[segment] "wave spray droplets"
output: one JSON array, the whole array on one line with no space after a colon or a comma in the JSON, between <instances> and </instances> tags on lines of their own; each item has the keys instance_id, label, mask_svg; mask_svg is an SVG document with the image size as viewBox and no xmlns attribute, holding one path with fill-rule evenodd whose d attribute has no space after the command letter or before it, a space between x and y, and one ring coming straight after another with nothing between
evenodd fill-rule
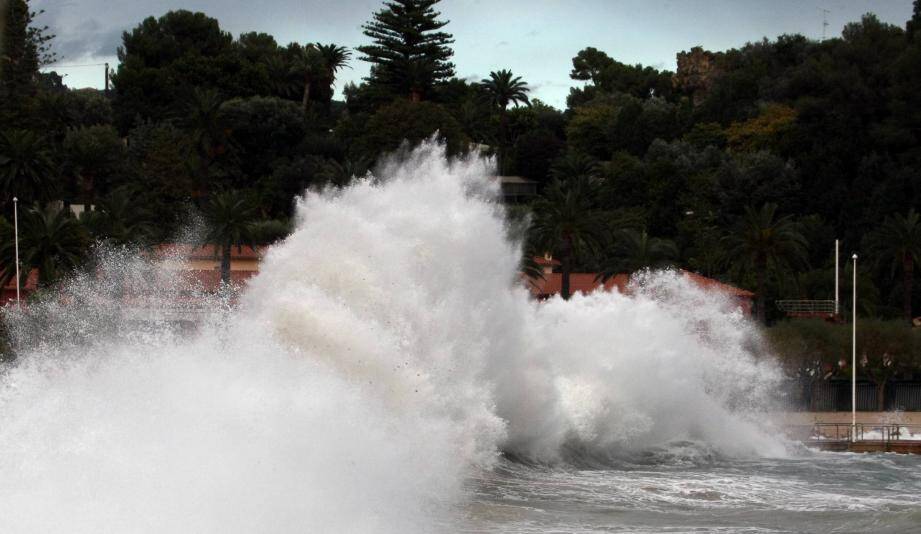
<instances>
[{"instance_id":1,"label":"wave spray droplets","mask_svg":"<svg viewBox=\"0 0 921 534\"><path fill-rule=\"evenodd\" d=\"M744 418L745 409L763 400L778 371L754 356L757 339L743 318L717 297L693 288L673 273L642 276L632 295L600 294L539 304L530 300L517 275L519 247L509 240L488 161L476 158L448 162L438 144L426 143L405 158L345 189L307 195L299 201L297 231L271 250L234 311L214 302L215 313L195 334L183 335L155 322L127 322L123 294L125 281L163 276L156 266L134 259L104 260L101 279L78 280L24 314L6 313L21 358L4 372L0 389L0 531L252 531L399 532L450 528L465 497L464 481L476 470L489 469L503 452L536 461L609 460L677 442L698 441L723 454L780 454L783 450Z\"/></svg>"}]
</instances>

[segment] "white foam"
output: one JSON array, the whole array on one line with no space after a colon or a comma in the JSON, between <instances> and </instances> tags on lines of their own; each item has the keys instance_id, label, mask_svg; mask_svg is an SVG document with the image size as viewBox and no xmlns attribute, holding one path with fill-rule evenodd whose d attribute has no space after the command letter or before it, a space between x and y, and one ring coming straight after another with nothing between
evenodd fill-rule
<instances>
[{"instance_id":1,"label":"white foam","mask_svg":"<svg viewBox=\"0 0 921 534\"><path fill-rule=\"evenodd\" d=\"M594 451L633 450L683 439L697 439L729 454L777 454L781 450L744 417L747 408L763 399L777 371L757 356L755 331L728 303L693 287L675 274L648 275L632 297L609 293L536 304L516 277L520 248L508 240L489 161L474 158L447 163L442 146L427 142L407 158L343 190L309 193L299 201L296 232L270 251L235 312L219 299L206 301L216 309L196 336L181 335L161 323L126 325L121 314L125 280L141 286L152 278L165 289L158 297L173 295L169 273L136 258L103 261L102 277L82 277L25 317L8 314L22 357L3 377L0 397L0 531L300 531L345 532L434 530L463 495L462 483L470 468L489 468L501 449L551 462L572 442Z\"/></svg>"}]
</instances>

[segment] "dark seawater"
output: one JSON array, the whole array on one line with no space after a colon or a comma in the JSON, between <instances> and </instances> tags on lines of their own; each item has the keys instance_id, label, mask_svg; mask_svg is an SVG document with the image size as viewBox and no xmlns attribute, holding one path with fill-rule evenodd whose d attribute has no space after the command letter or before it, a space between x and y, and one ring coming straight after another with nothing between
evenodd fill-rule
<instances>
[{"instance_id":1,"label":"dark seawater","mask_svg":"<svg viewBox=\"0 0 921 534\"><path fill-rule=\"evenodd\" d=\"M474 497L464 513L464 532L508 532L531 533L564 532L751 532L854 532L899 533L921 532L921 455L827 453L807 451L788 459L729 459L706 456L681 460L674 458L661 463L627 462L608 468L569 468L537 466L505 461L493 471L482 473L469 483Z\"/></svg>"}]
</instances>

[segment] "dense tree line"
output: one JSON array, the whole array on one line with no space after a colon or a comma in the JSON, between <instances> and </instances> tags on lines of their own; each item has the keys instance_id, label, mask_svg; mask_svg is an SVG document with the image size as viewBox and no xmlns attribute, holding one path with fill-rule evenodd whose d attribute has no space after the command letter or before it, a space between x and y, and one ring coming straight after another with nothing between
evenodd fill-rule
<instances>
[{"instance_id":1,"label":"dense tree line","mask_svg":"<svg viewBox=\"0 0 921 534\"><path fill-rule=\"evenodd\" d=\"M334 43L279 43L270 35L252 32L233 37L208 15L181 10L146 19L124 33L110 92L67 89L56 74L38 72L51 58L52 35L33 24L27 1L13 0L5 24L0 101L0 207L9 215L13 195L19 198L25 232L49 235L25 261L32 267L46 266L43 282L79 264L90 242L151 243L171 239L193 212L204 214L212 229L208 238L224 248L244 242L269 242L284 234L296 194L308 187L341 186L372 168L381 155L439 133L452 155L478 148L496 156L500 174L522 176L540 183L541 197L512 211L531 213L525 258L549 252L561 260L564 272L591 271L605 276L652 266L680 266L757 291L757 314L767 322L780 318L772 302L779 298L828 298L832 295L833 239L843 239L844 251L859 251L862 312L879 317L912 317L919 306L921 171L921 42L919 2L905 28L883 23L871 14L845 27L840 37L819 42L790 34L717 53L696 49L680 54L677 72L626 64L593 47L573 52L572 89L563 112L530 97L527 81L506 68L476 83L455 77L448 21L437 12L437 0L388 1L362 26L369 43L351 50ZM338 73L360 59L372 65L366 80L343 87L344 101L334 99ZM45 207L58 200L90 207L78 219ZM1 250L5 277L10 276L11 259Z\"/></svg>"}]
</instances>

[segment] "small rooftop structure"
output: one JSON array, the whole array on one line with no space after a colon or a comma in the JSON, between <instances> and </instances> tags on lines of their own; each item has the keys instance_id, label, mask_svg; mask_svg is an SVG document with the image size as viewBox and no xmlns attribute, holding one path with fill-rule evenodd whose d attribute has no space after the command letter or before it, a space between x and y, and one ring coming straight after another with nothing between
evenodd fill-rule
<instances>
[{"instance_id":1,"label":"small rooftop structure","mask_svg":"<svg viewBox=\"0 0 921 534\"><path fill-rule=\"evenodd\" d=\"M509 204L516 204L525 202L537 195L538 182L524 178L520 176L499 176L495 177L500 181L504 201Z\"/></svg>"}]
</instances>

